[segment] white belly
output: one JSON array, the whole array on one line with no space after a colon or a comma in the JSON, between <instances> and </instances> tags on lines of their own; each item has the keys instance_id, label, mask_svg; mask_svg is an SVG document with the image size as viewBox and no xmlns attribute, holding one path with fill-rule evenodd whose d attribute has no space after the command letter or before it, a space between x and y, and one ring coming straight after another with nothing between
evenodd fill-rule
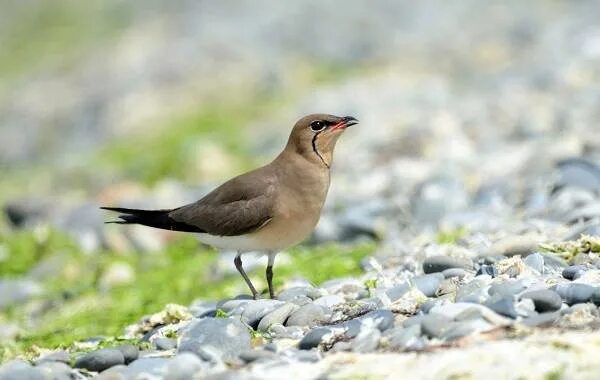
<instances>
[{"instance_id":1,"label":"white belly","mask_svg":"<svg viewBox=\"0 0 600 380\"><path fill-rule=\"evenodd\" d=\"M201 242L219 249L240 251L244 252L251 251L264 251L271 250L276 247L269 247L252 236L248 235L236 236L216 236L204 233L196 234Z\"/></svg>"}]
</instances>

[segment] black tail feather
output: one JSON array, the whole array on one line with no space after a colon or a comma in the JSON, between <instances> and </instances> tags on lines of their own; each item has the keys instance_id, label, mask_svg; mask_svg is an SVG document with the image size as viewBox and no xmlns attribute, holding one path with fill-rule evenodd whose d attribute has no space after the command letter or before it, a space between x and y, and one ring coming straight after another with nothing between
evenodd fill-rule
<instances>
[{"instance_id":1,"label":"black tail feather","mask_svg":"<svg viewBox=\"0 0 600 380\"><path fill-rule=\"evenodd\" d=\"M190 232L196 232L203 233L205 231L195 226L173 220L169 215L172 210L146 210L112 207L101 207L101 209L122 213L118 216L121 220L105 222L107 223L122 224L138 224L151 227L175 231Z\"/></svg>"}]
</instances>

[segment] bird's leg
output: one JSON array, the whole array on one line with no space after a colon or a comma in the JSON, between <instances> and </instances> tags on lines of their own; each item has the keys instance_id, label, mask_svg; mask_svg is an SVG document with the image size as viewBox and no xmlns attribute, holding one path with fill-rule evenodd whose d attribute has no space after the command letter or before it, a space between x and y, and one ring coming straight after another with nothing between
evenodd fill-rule
<instances>
[{"instance_id":1,"label":"bird's leg","mask_svg":"<svg viewBox=\"0 0 600 380\"><path fill-rule=\"evenodd\" d=\"M272 252L269 252L268 257L268 264L266 268L266 277L268 286L269 294L271 299L274 299L275 297L272 281L273 277L273 266L276 254L276 253Z\"/></svg>"},{"instance_id":2,"label":"bird's leg","mask_svg":"<svg viewBox=\"0 0 600 380\"><path fill-rule=\"evenodd\" d=\"M234 263L238 271L242 276L247 284L249 288L252 293L253 298L256 299L258 298L258 293L253 285L251 281L245 272L242 265L241 254L239 251L234 260Z\"/></svg>"}]
</instances>

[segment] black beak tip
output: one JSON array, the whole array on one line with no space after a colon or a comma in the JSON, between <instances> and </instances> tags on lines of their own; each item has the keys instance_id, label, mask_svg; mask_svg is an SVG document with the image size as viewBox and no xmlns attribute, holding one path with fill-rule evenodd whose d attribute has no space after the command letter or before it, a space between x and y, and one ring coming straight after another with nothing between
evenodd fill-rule
<instances>
[{"instance_id":1,"label":"black beak tip","mask_svg":"<svg viewBox=\"0 0 600 380\"><path fill-rule=\"evenodd\" d=\"M359 122L357 119L351 116L347 116L343 117L343 121L344 121L346 126L350 126L358 124Z\"/></svg>"}]
</instances>

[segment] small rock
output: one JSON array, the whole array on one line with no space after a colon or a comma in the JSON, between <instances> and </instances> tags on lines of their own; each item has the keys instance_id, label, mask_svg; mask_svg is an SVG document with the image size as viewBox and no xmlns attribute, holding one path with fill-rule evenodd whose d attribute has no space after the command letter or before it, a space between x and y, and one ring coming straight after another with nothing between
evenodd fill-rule
<instances>
[{"instance_id":1,"label":"small rock","mask_svg":"<svg viewBox=\"0 0 600 380\"><path fill-rule=\"evenodd\" d=\"M446 332L450 326L452 320L444 316L435 314L429 314L424 317L421 322L422 333L427 336L431 338L441 338Z\"/></svg>"},{"instance_id":2,"label":"small rock","mask_svg":"<svg viewBox=\"0 0 600 380\"><path fill-rule=\"evenodd\" d=\"M444 275L441 273L432 273L421 276L416 277L411 280L414 284L425 296L430 297L435 296L437 290L444 279Z\"/></svg>"},{"instance_id":3,"label":"small rock","mask_svg":"<svg viewBox=\"0 0 600 380\"><path fill-rule=\"evenodd\" d=\"M290 315L286 323L286 326L306 326L310 327L330 321L331 314L328 308L322 306L316 305L311 303L303 306Z\"/></svg>"},{"instance_id":4,"label":"small rock","mask_svg":"<svg viewBox=\"0 0 600 380\"><path fill-rule=\"evenodd\" d=\"M528 326L535 327L547 327L552 325L558 320L560 316L560 312L557 311L553 312L546 312L537 314L523 319L522 323Z\"/></svg>"},{"instance_id":5,"label":"small rock","mask_svg":"<svg viewBox=\"0 0 600 380\"><path fill-rule=\"evenodd\" d=\"M470 273L465 270L466 269L458 268L451 268L444 270L442 273L446 279L457 277L461 279L468 275Z\"/></svg>"},{"instance_id":6,"label":"small rock","mask_svg":"<svg viewBox=\"0 0 600 380\"><path fill-rule=\"evenodd\" d=\"M35 367L41 371L44 375L43 379L62 380L69 380L74 378L73 370L66 364L62 362L56 361L46 361Z\"/></svg>"},{"instance_id":7,"label":"small rock","mask_svg":"<svg viewBox=\"0 0 600 380\"><path fill-rule=\"evenodd\" d=\"M389 330L387 336L389 341L389 345L391 349L412 350L420 350L425 347L425 343L421 335L421 324L415 324L408 327L401 328L401 327Z\"/></svg>"},{"instance_id":8,"label":"small rock","mask_svg":"<svg viewBox=\"0 0 600 380\"><path fill-rule=\"evenodd\" d=\"M492 284L487 292L492 296L497 295L504 297L511 297L515 296L519 293L526 289L527 289L527 285L523 281L517 280L510 280L500 283Z\"/></svg>"},{"instance_id":9,"label":"small rock","mask_svg":"<svg viewBox=\"0 0 600 380\"><path fill-rule=\"evenodd\" d=\"M519 316L515 307L514 301L512 297L504 297L498 296L494 297L484 304L489 308L499 314L513 319Z\"/></svg>"},{"instance_id":10,"label":"small rock","mask_svg":"<svg viewBox=\"0 0 600 380\"><path fill-rule=\"evenodd\" d=\"M284 304L283 302L275 300L263 299L265 300L261 300L253 301L246 305L241 315L241 321L247 324L253 328L257 327L261 319L267 314Z\"/></svg>"},{"instance_id":11,"label":"small rock","mask_svg":"<svg viewBox=\"0 0 600 380\"><path fill-rule=\"evenodd\" d=\"M88 353L76 359L74 366L76 368L83 368L90 371L99 372L103 371L113 366L126 363L123 353L119 349L111 348L105 348L107 349L102 349Z\"/></svg>"},{"instance_id":12,"label":"small rock","mask_svg":"<svg viewBox=\"0 0 600 380\"><path fill-rule=\"evenodd\" d=\"M524 298L531 299L534 303L536 311L540 313L552 312L560 309L562 305L562 300L559 294L551 290L545 289L541 289L543 290L530 291L521 295L522 300Z\"/></svg>"},{"instance_id":13,"label":"small rock","mask_svg":"<svg viewBox=\"0 0 600 380\"><path fill-rule=\"evenodd\" d=\"M454 268L467 269L472 269L473 265L471 260L461 258L439 255L441 256L432 256L425 259L423 263L423 270L426 274L433 273L442 272L445 270Z\"/></svg>"},{"instance_id":14,"label":"small rock","mask_svg":"<svg viewBox=\"0 0 600 380\"><path fill-rule=\"evenodd\" d=\"M365 328L355 337L351 344L351 351L359 353L366 353L375 351L378 347L381 334L380 330L372 328Z\"/></svg>"},{"instance_id":15,"label":"small rock","mask_svg":"<svg viewBox=\"0 0 600 380\"><path fill-rule=\"evenodd\" d=\"M182 331L178 346L178 352L191 352L197 354L200 358L209 361L235 359L244 350L250 349L251 338L248 329L241 321L231 318L227 319L217 318L206 318L193 321Z\"/></svg>"},{"instance_id":16,"label":"small rock","mask_svg":"<svg viewBox=\"0 0 600 380\"><path fill-rule=\"evenodd\" d=\"M171 360L166 358L155 358L150 357L146 358L141 358L134 361L130 364L127 367L126 373L127 379L139 379L141 378L145 379L162 378L166 375L168 366Z\"/></svg>"},{"instance_id":17,"label":"small rock","mask_svg":"<svg viewBox=\"0 0 600 380\"><path fill-rule=\"evenodd\" d=\"M551 288L553 290L560 295L560 296L568 305L572 305L580 303L585 303L591 300L596 288L592 286L586 284L574 283L562 283L558 284Z\"/></svg>"},{"instance_id":18,"label":"small rock","mask_svg":"<svg viewBox=\"0 0 600 380\"><path fill-rule=\"evenodd\" d=\"M188 352L184 352L178 354L170 360L167 366L165 380L187 380L201 377L209 368L209 364L201 360L194 354Z\"/></svg>"},{"instance_id":19,"label":"small rock","mask_svg":"<svg viewBox=\"0 0 600 380\"><path fill-rule=\"evenodd\" d=\"M344 298L338 295L333 294L335 295L329 295L323 296L314 300L314 304L322 306L329 308L331 308L337 305L345 302Z\"/></svg>"},{"instance_id":20,"label":"small rock","mask_svg":"<svg viewBox=\"0 0 600 380\"><path fill-rule=\"evenodd\" d=\"M55 362L70 363L70 355L67 351L63 350L59 350L47 354L35 360L35 364L38 365L45 362Z\"/></svg>"},{"instance_id":21,"label":"small rock","mask_svg":"<svg viewBox=\"0 0 600 380\"><path fill-rule=\"evenodd\" d=\"M528 255L523 261L526 265L540 274L544 274L544 258L540 253L536 252L535 253Z\"/></svg>"},{"instance_id":22,"label":"small rock","mask_svg":"<svg viewBox=\"0 0 600 380\"><path fill-rule=\"evenodd\" d=\"M139 353L139 352L138 348L130 344L125 344L127 345L122 345L116 348L120 350L123 355L125 364L128 364L137 359L138 359Z\"/></svg>"},{"instance_id":23,"label":"small rock","mask_svg":"<svg viewBox=\"0 0 600 380\"><path fill-rule=\"evenodd\" d=\"M481 265L477 271L475 276L485 275L489 276L493 278L497 277L498 273L497 268L493 265Z\"/></svg>"},{"instance_id":24,"label":"small rock","mask_svg":"<svg viewBox=\"0 0 600 380\"><path fill-rule=\"evenodd\" d=\"M273 352L259 349L255 349L253 350L249 350L241 352L239 356L241 360L242 360L246 363L250 363L258 360L267 359L271 359L275 357L275 355Z\"/></svg>"},{"instance_id":25,"label":"small rock","mask_svg":"<svg viewBox=\"0 0 600 380\"><path fill-rule=\"evenodd\" d=\"M276 324L280 324L283 325L290 315L299 309L299 306L291 303L286 303L281 306L270 312L263 317L259 323L257 329L259 331L268 331L270 327Z\"/></svg>"},{"instance_id":26,"label":"small rock","mask_svg":"<svg viewBox=\"0 0 600 380\"><path fill-rule=\"evenodd\" d=\"M298 347L302 350L309 350L316 347L330 339L334 334L333 330L328 327L318 327L308 332L304 337L299 343Z\"/></svg>"},{"instance_id":27,"label":"small rock","mask_svg":"<svg viewBox=\"0 0 600 380\"><path fill-rule=\"evenodd\" d=\"M278 300L287 302L296 297L301 296L305 296L313 300L319 298L324 295L325 292L321 289L316 288L307 286L298 286L283 290L277 297Z\"/></svg>"},{"instance_id":28,"label":"small rock","mask_svg":"<svg viewBox=\"0 0 600 380\"><path fill-rule=\"evenodd\" d=\"M171 350L175 348L176 348L177 342L175 339L167 338L163 337L159 337L159 338L154 339L153 343L157 350L163 350L161 351Z\"/></svg>"},{"instance_id":29,"label":"small rock","mask_svg":"<svg viewBox=\"0 0 600 380\"><path fill-rule=\"evenodd\" d=\"M582 276L588 269L585 265L574 265L563 268L562 275L565 279L571 280L574 280Z\"/></svg>"}]
</instances>

